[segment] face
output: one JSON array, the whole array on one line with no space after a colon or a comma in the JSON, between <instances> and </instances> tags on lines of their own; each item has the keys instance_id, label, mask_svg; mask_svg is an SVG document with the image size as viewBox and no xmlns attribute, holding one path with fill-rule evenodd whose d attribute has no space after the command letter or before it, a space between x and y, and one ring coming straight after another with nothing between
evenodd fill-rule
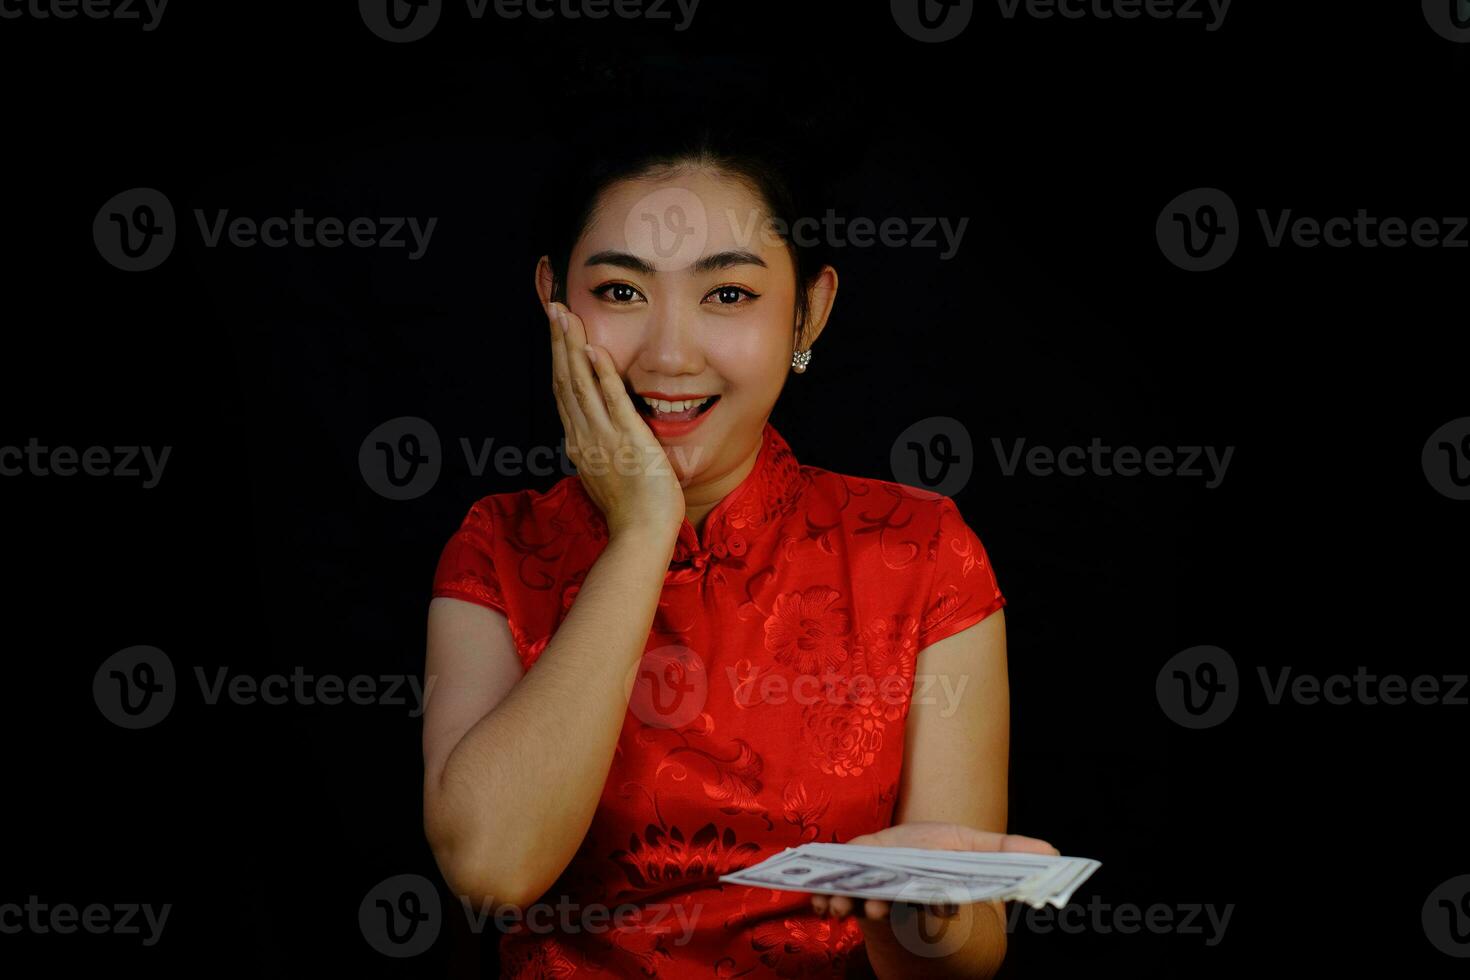
<instances>
[{"instance_id":1,"label":"face","mask_svg":"<svg viewBox=\"0 0 1470 980\"><path fill-rule=\"evenodd\" d=\"M566 304L583 320L590 341L608 350L632 400L666 450L677 476L686 487L730 472L758 451L762 429L786 380L794 347L795 269L786 245L768 231L767 215L757 195L740 180L700 170L691 170L661 180L625 180L609 187L569 259ZM668 399L713 397L691 426L660 422L641 394Z\"/></svg>"}]
</instances>

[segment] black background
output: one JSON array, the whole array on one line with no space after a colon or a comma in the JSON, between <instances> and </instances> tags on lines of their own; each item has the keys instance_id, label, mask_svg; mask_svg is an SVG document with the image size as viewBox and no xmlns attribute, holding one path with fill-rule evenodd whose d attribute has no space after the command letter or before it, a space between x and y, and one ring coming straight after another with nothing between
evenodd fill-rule
<instances>
[{"instance_id":1,"label":"black background","mask_svg":"<svg viewBox=\"0 0 1470 980\"><path fill-rule=\"evenodd\" d=\"M476 497L555 480L471 474L454 448L460 437L528 447L559 442L533 270L531 190L544 160L585 116L619 113L636 128L641 107L601 98L563 106L548 94L580 55L660 57L660 77L710 91L710 113L751 117L826 104L853 172L843 189L854 215L971 219L956 258L917 248L849 248L833 318L805 376L791 379L771 419L805 464L887 480L893 437L919 418L952 415L975 437L975 475L955 500L985 543L1006 596L1013 708L1010 828L1104 863L1073 902L1235 906L1221 943L1204 934L1013 932L1005 975L1224 976L1259 967L1452 976L1464 968L1427 941L1420 909L1435 886L1470 869L1462 818L1467 707L1266 704L1256 667L1300 673L1463 674L1466 506L1433 490L1419 461L1430 432L1465 412L1464 249L1267 248L1255 214L1465 216L1463 101L1470 47L1437 37L1417 6L1235 3L1218 31L1198 21L1005 18L985 3L959 39L924 45L899 30L886 5L703 2L687 32L662 21L472 20L453 3L429 38L393 45L367 31L355 5L175 3L153 32L121 21L0 19L5 135L5 363L0 445L172 446L160 485L112 477L0 477L8 583L6 827L0 902L173 904L158 944L123 935L0 935L0 964L146 969L161 975L496 975L494 935L472 935L453 906L431 951L402 961L372 951L358 927L358 902L383 878L413 871L440 882L422 831L420 723L404 706L205 704L193 673L387 675L421 672L428 587L439 550ZM438 216L424 259L380 249L204 248L190 213L196 207L242 215ZM1003 475L990 440L1060 447L1098 438L1110 445L1235 447L1226 478ZM1222 646L1242 669L1242 704L1224 725L1190 732L1164 717L1153 684L1166 659L1198 643ZM1190 274L1164 259L1153 228L1167 201L1196 186L1225 189L1242 213L1240 249L1217 271ZM180 700L160 725L126 732L101 715L90 690L101 661L136 643L165 650L181 676ZM427 495L395 502L372 492L358 466L358 446L379 423L406 414L430 420L446 444L445 472ZM161 189L179 212L179 244L158 269L123 273L101 257L90 230L104 201L133 186Z\"/></svg>"}]
</instances>

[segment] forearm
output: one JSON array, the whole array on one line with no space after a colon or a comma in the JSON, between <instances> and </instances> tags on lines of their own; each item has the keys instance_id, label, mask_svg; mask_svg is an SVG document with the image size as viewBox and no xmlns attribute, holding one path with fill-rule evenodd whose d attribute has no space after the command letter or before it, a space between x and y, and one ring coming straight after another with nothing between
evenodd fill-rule
<instances>
[{"instance_id":1,"label":"forearm","mask_svg":"<svg viewBox=\"0 0 1470 980\"><path fill-rule=\"evenodd\" d=\"M573 857L588 830L608 774L627 709L630 678L645 649L673 546L673 537L627 534L612 539L589 571L570 610L538 660L498 706L478 721L451 751L440 778L433 821L451 857L456 888L478 893L471 898L516 904L532 901L551 885Z\"/></svg>"},{"instance_id":2,"label":"forearm","mask_svg":"<svg viewBox=\"0 0 1470 980\"><path fill-rule=\"evenodd\" d=\"M916 976L972 980L995 976L1005 956L1007 941L1003 903L959 904L957 917L948 920L932 917L926 922L899 922L904 935L934 937L923 945L913 945L932 954L943 948L949 935L966 937L957 948L942 955L923 955L904 946L894 934L894 916L928 915L921 907L892 905L890 916L881 920L861 919L868 962L872 972L879 980L905 980Z\"/></svg>"}]
</instances>

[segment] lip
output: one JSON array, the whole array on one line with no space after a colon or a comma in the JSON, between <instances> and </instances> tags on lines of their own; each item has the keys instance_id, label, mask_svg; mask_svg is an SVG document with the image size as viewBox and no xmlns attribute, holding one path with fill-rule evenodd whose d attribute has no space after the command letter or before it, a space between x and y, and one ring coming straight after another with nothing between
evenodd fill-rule
<instances>
[{"instance_id":1,"label":"lip","mask_svg":"<svg viewBox=\"0 0 1470 980\"><path fill-rule=\"evenodd\" d=\"M656 391L639 391L635 393L644 397L668 401L693 400L709 397L713 397L713 393L705 394L673 394Z\"/></svg>"},{"instance_id":2,"label":"lip","mask_svg":"<svg viewBox=\"0 0 1470 980\"><path fill-rule=\"evenodd\" d=\"M675 439L687 435L696 429L700 424L717 410L723 399L719 399L700 415L685 421L662 421L651 415L641 416L655 436L661 440Z\"/></svg>"}]
</instances>

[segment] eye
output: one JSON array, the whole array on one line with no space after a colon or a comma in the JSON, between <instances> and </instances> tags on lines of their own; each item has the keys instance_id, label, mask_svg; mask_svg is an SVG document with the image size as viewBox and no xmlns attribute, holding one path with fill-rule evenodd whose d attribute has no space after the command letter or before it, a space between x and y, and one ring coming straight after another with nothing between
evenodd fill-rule
<instances>
[{"instance_id":1,"label":"eye","mask_svg":"<svg viewBox=\"0 0 1470 980\"><path fill-rule=\"evenodd\" d=\"M589 290L592 294L614 305L631 305L635 302L635 298L642 298L642 294L632 285L622 282L608 282Z\"/></svg>"},{"instance_id":2,"label":"eye","mask_svg":"<svg viewBox=\"0 0 1470 980\"><path fill-rule=\"evenodd\" d=\"M749 297L747 303L758 298L760 294L755 293L743 287L732 285L723 285L716 288L706 295L705 301L709 301L714 296L716 305L728 306L733 305L741 305L741 297Z\"/></svg>"}]
</instances>

